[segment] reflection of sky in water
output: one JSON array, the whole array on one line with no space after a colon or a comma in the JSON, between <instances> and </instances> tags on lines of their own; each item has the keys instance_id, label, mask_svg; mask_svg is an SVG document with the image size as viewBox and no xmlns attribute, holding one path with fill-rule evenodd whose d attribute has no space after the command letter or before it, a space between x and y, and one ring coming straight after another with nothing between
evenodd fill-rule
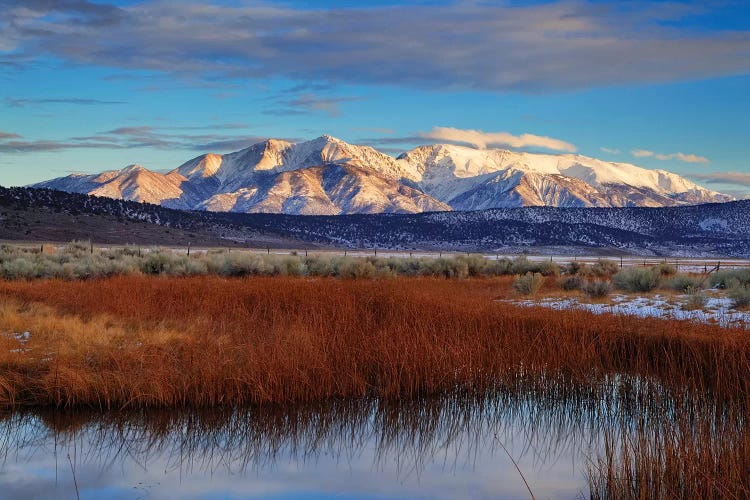
<instances>
[{"instance_id":1,"label":"reflection of sky in water","mask_svg":"<svg viewBox=\"0 0 750 500\"><path fill-rule=\"evenodd\" d=\"M578 408L563 404L537 405L527 400L469 404L448 400L399 405L379 405L375 402L340 404L341 410L248 411L222 415L158 413L83 418L77 415L71 425L64 417L29 415L7 417L0 425L4 458L0 466L0 496L11 498L76 498L68 453L73 461L82 498L329 498L333 496L352 498L528 498L528 493L516 469L497 441L501 441L518 463L538 498L572 498L586 492L586 458L595 453L599 425Z\"/></svg>"}]
</instances>

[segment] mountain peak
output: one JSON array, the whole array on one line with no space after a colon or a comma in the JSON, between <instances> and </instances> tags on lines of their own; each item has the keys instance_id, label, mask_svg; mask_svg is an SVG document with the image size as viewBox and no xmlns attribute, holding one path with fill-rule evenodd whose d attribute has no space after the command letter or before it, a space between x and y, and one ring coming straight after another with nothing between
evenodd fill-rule
<instances>
[{"instance_id":1,"label":"mountain peak","mask_svg":"<svg viewBox=\"0 0 750 500\"><path fill-rule=\"evenodd\" d=\"M447 209L466 210L537 205L573 207L664 206L730 201L730 197L703 188L676 174L660 170L645 169L632 164L608 162L576 154L559 155L509 151L505 149L481 149L449 144L436 144L417 147L395 158L368 146L352 144L327 134L310 140L295 143L271 137L239 151L222 155L206 154L193 158L168 174L152 172L137 164L95 175L70 176L37 185L67 191L154 202L179 208L242 211L280 211L286 213L304 213L339 211L352 214L359 210L381 212L404 210Z\"/></svg>"},{"instance_id":2,"label":"mountain peak","mask_svg":"<svg viewBox=\"0 0 750 500\"><path fill-rule=\"evenodd\" d=\"M120 170L120 173L124 174L128 174L130 173L143 171L147 170L146 168L141 165L136 163L137 164L132 164L128 165Z\"/></svg>"}]
</instances>

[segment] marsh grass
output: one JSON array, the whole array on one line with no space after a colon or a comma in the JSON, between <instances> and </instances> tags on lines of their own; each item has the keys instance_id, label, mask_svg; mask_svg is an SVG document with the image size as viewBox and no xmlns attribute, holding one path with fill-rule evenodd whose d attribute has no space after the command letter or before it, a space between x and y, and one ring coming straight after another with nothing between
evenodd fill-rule
<instances>
[{"instance_id":1,"label":"marsh grass","mask_svg":"<svg viewBox=\"0 0 750 500\"><path fill-rule=\"evenodd\" d=\"M213 277L161 278L130 276L91 281L0 282L0 295L4 296L0 319L0 404L98 408L204 406L301 402L350 397L411 398L453 390L480 391L498 384L513 385L522 380L537 380L541 385L563 375L569 383L592 384L611 372L654 376L669 386L730 399L749 394L750 341L744 331L683 322L589 314L584 311L553 311L543 308L521 308L494 301L501 289L510 294L510 278L454 281L430 278L375 280L308 279L291 277L235 279ZM30 338L22 347L12 333L30 331Z\"/></svg>"},{"instance_id":2,"label":"marsh grass","mask_svg":"<svg viewBox=\"0 0 750 500\"><path fill-rule=\"evenodd\" d=\"M710 404L696 410L683 402L683 407L678 406L657 425L641 419L634 423L633 430L622 427L607 429L603 456L589 469L589 483L590 497L596 499L617 499L728 498L750 498L750 438L745 427L748 408L723 414L711 414Z\"/></svg>"},{"instance_id":3,"label":"marsh grass","mask_svg":"<svg viewBox=\"0 0 750 500\"><path fill-rule=\"evenodd\" d=\"M513 277L454 280L433 278L347 279L289 277L155 277L135 275L96 280L0 281L0 405L7 409L24 407L131 411L160 408L170 410L306 407L320 405L341 410L357 425L368 425L368 414L346 409L351 401L382 403L384 408L415 403L418 409L408 415L392 411L377 414L383 419L384 440L428 444L431 412L490 397L507 411L529 412L530 436L540 428L555 428L555 418L584 419L601 411L609 432L604 455L592 465L589 477L592 498L704 498L708 496L747 497L749 491L750 437L745 431L750 393L750 340L744 330L687 322L518 307L494 299L511 297ZM234 435L238 440L252 432L250 446L269 447L304 427L282 415L257 432L241 424ZM334 434L344 427L328 417L312 415L305 425L330 425L319 430ZM211 440L210 428L196 435L196 446ZM448 406L421 405L447 396ZM376 262L363 273L381 272ZM170 432L159 423L155 432ZM464 421L448 418L446 426ZM542 290L557 286L547 282Z\"/></svg>"}]
</instances>

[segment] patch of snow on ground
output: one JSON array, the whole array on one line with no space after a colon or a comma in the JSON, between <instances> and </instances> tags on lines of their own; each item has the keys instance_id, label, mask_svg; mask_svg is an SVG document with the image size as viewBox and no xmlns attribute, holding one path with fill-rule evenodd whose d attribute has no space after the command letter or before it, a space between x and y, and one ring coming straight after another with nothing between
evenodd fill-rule
<instances>
[{"instance_id":1,"label":"patch of snow on ground","mask_svg":"<svg viewBox=\"0 0 750 500\"><path fill-rule=\"evenodd\" d=\"M26 343L30 340L30 332L26 331L21 333L15 332L5 332L1 334L8 339L13 339L17 341L20 345L20 347L16 349L11 349L10 352L15 352L22 353L27 351L30 349L25 347Z\"/></svg>"},{"instance_id":2,"label":"patch of snow on ground","mask_svg":"<svg viewBox=\"0 0 750 500\"><path fill-rule=\"evenodd\" d=\"M722 327L731 327L750 328L750 312L743 312L732 309L730 299L710 297L703 309L691 310L685 308L684 302L672 303L660 295L656 295L652 298L646 297L630 297L622 295L618 295L612 298L613 304L581 302L578 298L547 298L536 300L508 300L502 301L526 307L545 307L555 310L577 309L584 310L597 314L609 313L613 314L642 317L652 317L668 319L688 320L706 323L717 324ZM686 296L680 296L679 299L686 299Z\"/></svg>"}]
</instances>

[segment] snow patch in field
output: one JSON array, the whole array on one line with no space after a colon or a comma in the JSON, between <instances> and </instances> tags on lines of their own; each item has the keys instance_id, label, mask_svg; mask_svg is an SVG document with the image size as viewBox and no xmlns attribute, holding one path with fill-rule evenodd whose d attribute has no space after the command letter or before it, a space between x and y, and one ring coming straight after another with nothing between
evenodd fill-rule
<instances>
[{"instance_id":1,"label":"snow patch in field","mask_svg":"<svg viewBox=\"0 0 750 500\"><path fill-rule=\"evenodd\" d=\"M750 328L750 312L743 312L732 309L730 299L712 297L708 298L704 308L695 310L685 309L685 302L671 302L664 297L657 295L653 297L631 297L617 294L612 300L614 304L594 303L581 302L578 298L547 298L536 300L506 300L502 301L526 307L545 307L555 310L564 310L573 309L584 310L597 314L612 314L641 317L651 317L667 319L690 320L710 324L716 324L722 327L731 327ZM680 296L677 298L686 300L688 296Z\"/></svg>"},{"instance_id":2,"label":"snow patch in field","mask_svg":"<svg viewBox=\"0 0 750 500\"><path fill-rule=\"evenodd\" d=\"M19 333L20 332L7 332L1 333L5 338L15 340L20 344L20 348L10 349L9 352L20 353L27 352L30 348L25 347L30 339L31 334L27 331Z\"/></svg>"}]
</instances>

